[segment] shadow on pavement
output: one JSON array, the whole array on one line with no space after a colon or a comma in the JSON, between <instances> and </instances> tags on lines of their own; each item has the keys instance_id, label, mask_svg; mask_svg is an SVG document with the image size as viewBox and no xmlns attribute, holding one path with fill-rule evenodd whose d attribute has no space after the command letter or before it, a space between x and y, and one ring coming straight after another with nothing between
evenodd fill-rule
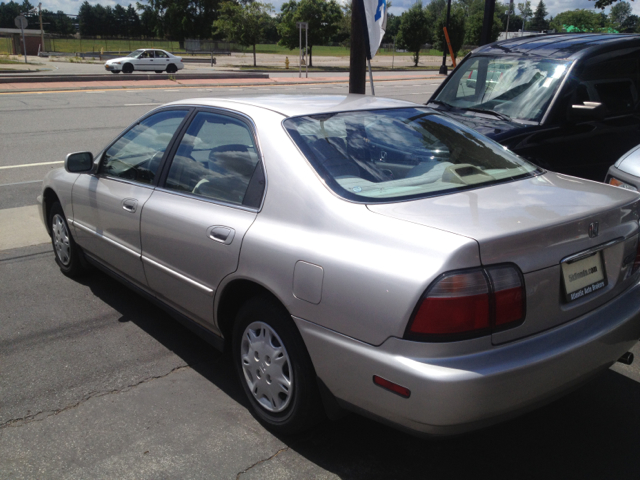
<instances>
[{"instance_id":1,"label":"shadow on pavement","mask_svg":"<svg viewBox=\"0 0 640 480\"><path fill-rule=\"evenodd\" d=\"M461 437L428 440L416 438L354 414L334 422L326 421L309 432L293 437L279 437L290 449L325 470L345 479L380 479L399 478L462 479L482 477L496 479L530 479L554 478L607 479L638 478L640 435L640 383L609 369L587 385L550 405L503 424ZM170 317L160 309L101 272L97 272L80 280L98 297L122 314L121 322L132 322L187 362L191 367L241 405L248 408L242 389L236 378L229 354L224 356Z\"/></svg>"}]
</instances>

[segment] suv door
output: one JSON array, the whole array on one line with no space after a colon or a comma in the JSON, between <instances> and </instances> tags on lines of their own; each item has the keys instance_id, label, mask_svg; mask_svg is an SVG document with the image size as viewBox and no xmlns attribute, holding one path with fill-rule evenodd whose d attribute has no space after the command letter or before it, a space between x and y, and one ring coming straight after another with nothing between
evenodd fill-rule
<instances>
[{"instance_id":1,"label":"suv door","mask_svg":"<svg viewBox=\"0 0 640 480\"><path fill-rule=\"evenodd\" d=\"M174 109L155 113L143 119L118 138L102 155L97 175L79 175L72 189L73 220L78 242L88 253L129 279L144 285L146 281L141 261L140 216L143 207L152 194L158 173L168 145L189 112L189 109Z\"/></svg>"},{"instance_id":2,"label":"suv door","mask_svg":"<svg viewBox=\"0 0 640 480\"><path fill-rule=\"evenodd\" d=\"M201 110L197 112L180 141L161 185L145 205L141 218L142 256L149 287L161 298L178 311L213 329L213 307L215 291L224 277L236 270L243 237L254 220L261 205L264 188L264 174L252 126L243 118L222 112Z\"/></svg>"}]
</instances>

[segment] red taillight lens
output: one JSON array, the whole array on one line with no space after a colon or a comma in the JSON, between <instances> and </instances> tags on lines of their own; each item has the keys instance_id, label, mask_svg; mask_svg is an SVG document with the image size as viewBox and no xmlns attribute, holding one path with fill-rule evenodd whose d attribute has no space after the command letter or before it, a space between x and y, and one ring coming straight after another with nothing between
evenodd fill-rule
<instances>
[{"instance_id":1,"label":"red taillight lens","mask_svg":"<svg viewBox=\"0 0 640 480\"><path fill-rule=\"evenodd\" d=\"M444 277L431 289L423 300L410 328L412 333L431 335L442 335L466 332L490 327L489 304L489 287L485 276L481 270L469 273L455 274Z\"/></svg>"},{"instance_id":2,"label":"red taillight lens","mask_svg":"<svg viewBox=\"0 0 640 480\"><path fill-rule=\"evenodd\" d=\"M522 320L524 316L524 297L522 281L518 271L512 266L491 268L487 270L491 279L494 298L495 311L494 326L497 328L506 326L508 324L518 322Z\"/></svg>"},{"instance_id":3,"label":"red taillight lens","mask_svg":"<svg viewBox=\"0 0 640 480\"><path fill-rule=\"evenodd\" d=\"M452 340L479 336L514 326L522 321L525 315L525 304L524 285L519 271L513 266L499 266L486 269L446 275L429 288L407 329L406 337L415 339Z\"/></svg>"}]
</instances>

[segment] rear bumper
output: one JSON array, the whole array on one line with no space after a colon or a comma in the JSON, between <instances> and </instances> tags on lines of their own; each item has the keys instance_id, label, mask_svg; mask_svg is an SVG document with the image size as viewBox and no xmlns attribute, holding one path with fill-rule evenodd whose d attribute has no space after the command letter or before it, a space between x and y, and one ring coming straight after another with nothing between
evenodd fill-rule
<instances>
[{"instance_id":1,"label":"rear bumper","mask_svg":"<svg viewBox=\"0 0 640 480\"><path fill-rule=\"evenodd\" d=\"M462 344L429 344L390 338L378 347L366 344L298 318L294 317L308 349L318 376L341 403L370 416L413 432L431 435L452 435L480 428L520 414L550 401L584 382L611 365L640 339L640 284L636 284L607 304L571 322L533 336L496 347L487 342L487 348L477 353L447 355L447 351L461 351ZM372 379L375 374L411 390L411 398L405 398L376 386Z\"/></svg>"}]
</instances>

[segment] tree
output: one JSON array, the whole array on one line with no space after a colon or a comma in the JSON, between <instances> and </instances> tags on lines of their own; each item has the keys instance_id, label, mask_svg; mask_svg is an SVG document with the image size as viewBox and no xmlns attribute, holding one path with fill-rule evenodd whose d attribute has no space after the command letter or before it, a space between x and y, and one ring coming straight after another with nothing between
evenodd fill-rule
<instances>
[{"instance_id":1,"label":"tree","mask_svg":"<svg viewBox=\"0 0 640 480\"><path fill-rule=\"evenodd\" d=\"M254 2L242 4L238 4L232 1L228 1L220 4L219 18L213 22L214 33L218 33L222 34L231 41L239 43L245 46L253 46L253 66L256 67L256 45L264 35L265 28L267 27L270 17L269 13L274 10L271 4L265 4L258 2Z\"/></svg>"},{"instance_id":2,"label":"tree","mask_svg":"<svg viewBox=\"0 0 640 480\"><path fill-rule=\"evenodd\" d=\"M595 3L595 7L598 8L603 9L613 4L619 0L596 0ZM592 1L594 0L589 0Z\"/></svg>"},{"instance_id":3,"label":"tree","mask_svg":"<svg viewBox=\"0 0 640 480\"><path fill-rule=\"evenodd\" d=\"M627 2L621 1L615 4L611 9L609 15L609 19L613 27L620 30L624 24L627 19L632 13L631 5Z\"/></svg>"},{"instance_id":4,"label":"tree","mask_svg":"<svg viewBox=\"0 0 640 480\"><path fill-rule=\"evenodd\" d=\"M278 32L281 36L279 44L293 50L299 47L299 33L296 22L308 22L309 67L312 67L312 46L326 44L337 33L342 15L342 10L336 0L302 0L298 2L291 0L281 6L281 21L278 27Z\"/></svg>"},{"instance_id":5,"label":"tree","mask_svg":"<svg viewBox=\"0 0 640 480\"><path fill-rule=\"evenodd\" d=\"M522 26L522 30L525 31L526 21L527 19L531 19L533 15L533 12L531 8L531 0L527 0L523 3L518 3L517 6L523 21Z\"/></svg>"},{"instance_id":6,"label":"tree","mask_svg":"<svg viewBox=\"0 0 640 480\"><path fill-rule=\"evenodd\" d=\"M390 13L387 13L387 22L386 27L385 34L383 38L382 43L393 43L394 39L398 35L400 27L401 21L401 17Z\"/></svg>"},{"instance_id":7,"label":"tree","mask_svg":"<svg viewBox=\"0 0 640 480\"><path fill-rule=\"evenodd\" d=\"M470 15L466 22L465 35L465 44L470 45L479 45L484 21L484 12L480 11ZM491 33L490 42L496 41L502 31L502 25L501 20L498 15L494 13L493 23Z\"/></svg>"},{"instance_id":8,"label":"tree","mask_svg":"<svg viewBox=\"0 0 640 480\"><path fill-rule=\"evenodd\" d=\"M398 45L403 48L413 53L414 66L418 66L420 51L422 47L428 40L430 36L429 24L426 12L422 7L421 2L416 2L413 6L404 12L401 17L401 21L398 34Z\"/></svg>"},{"instance_id":9,"label":"tree","mask_svg":"<svg viewBox=\"0 0 640 480\"><path fill-rule=\"evenodd\" d=\"M459 4L453 4L450 13L448 33L454 56L458 53L464 43L465 35L465 10ZM434 48L444 51L448 50L443 28L446 26L447 13L445 9L436 21L434 26L433 37Z\"/></svg>"},{"instance_id":10,"label":"tree","mask_svg":"<svg viewBox=\"0 0 640 480\"><path fill-rule=\"evenodd\" d=\"M577 32L598 32L602 27L602 19L599 13L584 9L578 9L570 11L566 11L559 14L554 18L551 27L558 31Z\"/></svg>"},{"instance_id":11,"label":"tree","mask_svg":"<svg viewBox=\"0 0 640 480\"><path fill-rule=\"evenodd\" d=\"M501 4L497 4L496 7L497 14L500 19L501 31L507 31L507 25L509 32L515 32L519 30L522 26L523 19L513 11L509 16L507 13L509 11L510 5L509 3L503 3Z\"/></svg>"},{"instance_id":12,"label":"tree","mask_svg":"<svg viewBox=\"0 0 640 480\"><path fill-rule=\"evenodd\" d=\"M543 0L540 0L535 11L533 18L529 26L531 30L538 31L543 31L549 29L549 24L545 18L548 14Z\"/></svg>"}]
</instances>

